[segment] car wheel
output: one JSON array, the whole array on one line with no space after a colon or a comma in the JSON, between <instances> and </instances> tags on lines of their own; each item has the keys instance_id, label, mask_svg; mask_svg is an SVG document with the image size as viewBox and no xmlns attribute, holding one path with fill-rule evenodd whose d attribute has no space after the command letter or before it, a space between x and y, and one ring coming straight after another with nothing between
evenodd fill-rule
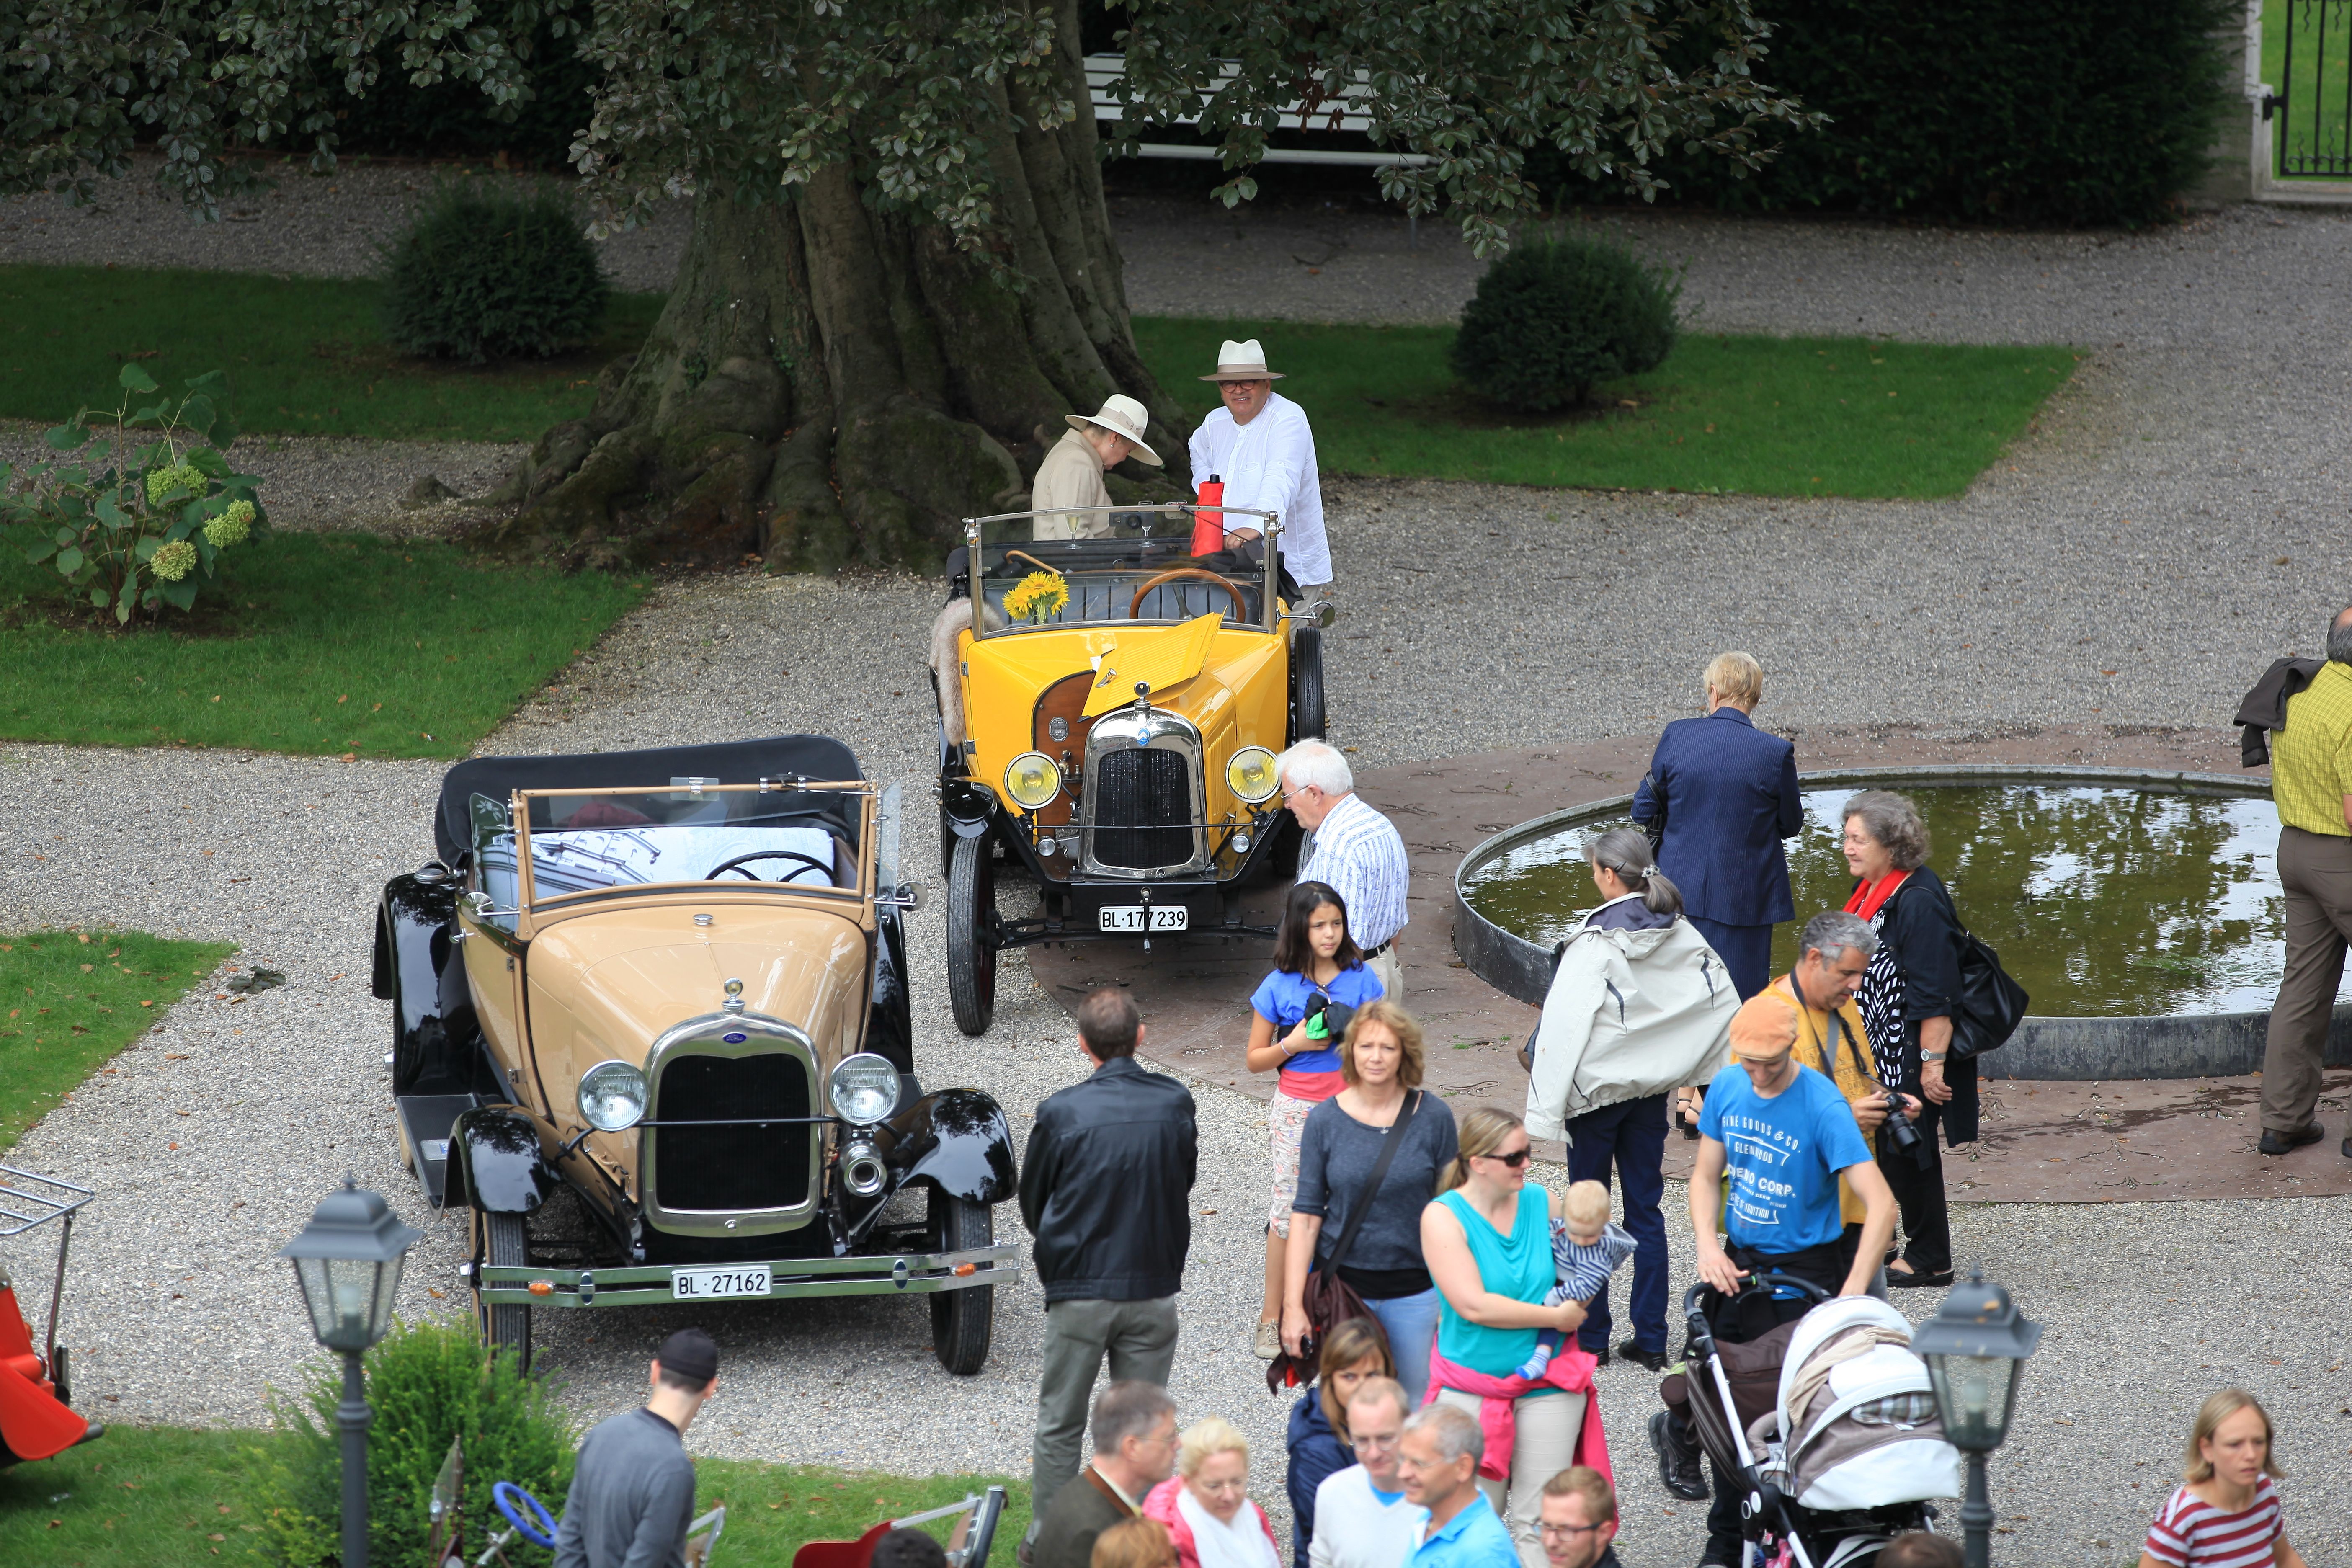
<instances>
[{"instance_id":1,"label":"car wheel","mask_svg":"<svg viewBox=\"0 0 2352 1568\"><path fill-rule=\"evenodd\" d=\"M986 1361L992 1331L993 1285L932 1293L929 1300L934 1349L943 1367L958 1376L977 1375ZM950 1252L992 1246L992 1210L989 1205L954 1197L935 1185L929 1190L930 1243L937 1251Z\"/></svg>"},{"instance_id":2,"label":"car wheel","mask_svg":"<svg viewBox=\"0 0 2352 1568\"><path fill-rule=\"evenodd\" d=\"M521 1215L488 1213L473 1210L476 1308L477 1323L485 1347L491 1352L512 1352L521 1371L530 1370L530 1308L520 1305L485 1305L481 1300L480 1266L523 1267L529 1263L526 1219Z\"/></svg>"},{"instance_id":3,"label":"car wheel","mask_svg":"<svg viewBox=\"0 0 2352 1568\"><path fill-rule=\"evenodd\" d=\"M1293 633L1291 667L1290 742L1326 737L1326 716L1321 627L1300 625Z\"/></svg>"},{"instance_id":4,"label":"car wheel","mask_svg":"<svg viewBox=\"0 0 2352 1568\"><path fill-rule=\"evenodd\" d=\"M992 1023L998 956L992 942L995 910L993 875L987 837L955 839L948 875L947 954L950 998L956 1024L963 1035L976 1037L985 1033Z\"/></svg>"}]
</instances>

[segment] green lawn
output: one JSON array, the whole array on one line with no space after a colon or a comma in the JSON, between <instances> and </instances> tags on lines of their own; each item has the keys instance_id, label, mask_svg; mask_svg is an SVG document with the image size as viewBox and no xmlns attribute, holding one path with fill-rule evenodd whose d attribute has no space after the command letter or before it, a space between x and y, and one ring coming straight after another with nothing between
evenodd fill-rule
<instances>
[{"instance_id":1,"label":"green lawn","mask_svg":"<svg viewBox=\"0 0 2352 1568\"><path fill-rule=\"evenodd\" d=\"M1260 338L1285 379L1278 388L1309 411L1321 471L1535 485L1881 498L1956 495L1999 456L2076 363L2065 348L1940 346L1853 339L1686 335L1659 371L1606 388L1607 409L1559 417L1497 415L1459 390L1445 362L1451 327L1367 327L1137 318L1138 345L1159 378L1196 419L1217 404L1213 385L1196 379L1223 339Z\"/></svg>"},{"instance_id":2,"label":"green lawn","mask_svg":"<svg viewBox=\"0 0 2352 1568\"><path fill-rule=\"evenodd\" d=\"M0 936L0 1151L5 1151L74 1088L152 1024L194 984L236 950L233 944L168 941L132 931L40 931ZM20 874L40 874L29 861L41 851L27 842L15 858Z\"/></svg>"},{"instance_id":3,"label":"green lawn","mask_svg":"<svg viewBox=\"0 0 2352 1568\"><path fill-rule=\"evenodd\" d=\"M2290 153L2342 153L2346 152L2347 81L2352 79L2352 26L2342 26L2341 12L2332 7L2326 14L2334 24L2320 33L2321 9L2304 0L2265 0L2263 12L2262 79L2273 93L2284 92L2289 100L2283 116L2271 121L2277 170ZM2285 68L2290 10L2299 14L2303 25L2296 29L2292 80ZM2315 109L2317 146L2312 145ZM2343 174L2316 176L2341 179Z\"/></svg>"},{"instance_id":4,"label":"green lawn","mask_svg":"<svg viewBox=\"0 0 2352 1568\"><path fill-rule=\"evenodd\" d=\"M245 1456L267 1436L249 1432L119 1426L91 1443L46 1461L0 1470L0 1563L48 1565L52 1568L161 1568L253 1560L257 1530L244 1489ZM988 1485L987 1479L901 1477L704 1459L697 1462L699 1507L726 1502L730 1514L716 1560L729 1568L788 1568L793 1552L807 1540L854 1539L875 1522L950 1502ZM1013 1484L990 1561L1006 1568L1029 1517L1025 1484ZM515 1568L546 1563L547 1552L518 1542L509 1552ZM481 1552L482 1536L469 1531L469 1559ZM544 1499L552 1511L561 1512L562 1499Z\"/></svg>"},{"instance_id":5,"label":"green lawn","mask_svg":"<svg viewBox=\"0 0 2352 1568\"><path fill-rule=\"evenodd\" d=\"M400 757L458 757L643 597L644 581L495 565L443 542L288 532L266 536L225 556L227 591L156 626L58 618L53 570L26 563L20 550L0 550L0 660L10 673L0 688L0 739L77 744L173 744Z\"/></svg>"},{"instance_id":6,"label":"green lawn","mask_svg":"<svg viewBox=\"0 0 2352 1568\"><path fill-rule=\"evenodd\" d=\"M112 408L121 363L133 359L168 387L212 369L226 372L240 427L247 431L482 441L530 441L552 425L588 411L598 370L613 357L635 351L664 300L657 295L615 295L598 342L562 359L478 369L412 361L392 350L378 325L379 284L370 281L171 269L0 266L0 416L59 423L86 403Z\"/></svg>"}]
</instances>

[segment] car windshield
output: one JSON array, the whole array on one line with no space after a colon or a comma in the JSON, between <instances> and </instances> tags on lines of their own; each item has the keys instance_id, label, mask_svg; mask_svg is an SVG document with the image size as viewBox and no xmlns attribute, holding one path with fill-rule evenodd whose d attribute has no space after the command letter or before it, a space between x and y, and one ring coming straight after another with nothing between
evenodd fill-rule
<instances>
[{"instance_id":1,"label":"car windshield","mask_svg":"<svg viewBox=\"0 0 2352 1568\"><path fill-rule=\"evenodd\" d=\"M992 609L980 635L1003 635L1043 626L1178 623L1213 613L1223 614L1227 626L1270 626L1270 575L1259 554L1221 549L1204 555L1192 554L1193 508L1172 506L1146 509L1011 514L968 522L966 559L971 594ZM1266 519L1235 511L1223 519L1229 528L1265 529Z\"/></svg>"},{"instance_id":2,"label":"car windshield","mask_svg":"<svg viewBox=\"0 0 2352 1568\"><path fill-rule=\"evenodd\" d=\"M850 843L807 808L808 795L742 791L706 791L690 786L668 792L531 796L530 844L534 896L539 901L625 885L713 881L781 884L813 889L852 889L858 886L859 868ZM477 795L473 799L483 889L502 908L512 907L519 891L515 842L505 805Z\"/></svg>"}]
</instances>

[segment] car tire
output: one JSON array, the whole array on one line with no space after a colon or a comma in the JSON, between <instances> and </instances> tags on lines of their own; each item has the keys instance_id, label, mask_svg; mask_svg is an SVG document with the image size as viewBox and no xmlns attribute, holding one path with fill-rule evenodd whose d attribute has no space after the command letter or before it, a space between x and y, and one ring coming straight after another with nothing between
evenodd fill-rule
<instances>
[{"instance_id":1,"label":"car tire","mask_svg":"<svg viewBox=\"0 0 2352 1568\"><path fill-rule=\"evenodd\" d=\"M1291 690L1289 740L1292 743L1307 739L1324 739L1327 730L1321 627L1304 624L1294 630L1291 658Z\"/></svg>"},{"instance_id":2,"label":"car tire","mask_svg":"<svg viewBox=\"0 0 2352 1568\"><path fill-rule=\"evenodd\" d=\"M947 958L950 998L955 1021L961 1033L971 1037L986 1033L992 1021L995 998L997 955L992 938L995 913L994 872L987 837L956 839L949 868L947 903Z\"/></svg>"},{"instance_id":3,"label":"car tire","mask_svg":"<svg viewBox=\"0 0 2352 1568\"><path fill-rule=\"evenodd\" d=\"M486 1350L512 1352L520 1370L527 1373L530 1365L530 1308L520 1305L486 1305L480 1300L481 1282L478 1266L521 1267L529 1264L528 1229L522 1215L473 1211L476 1308L477 1323Z\"/></svg>"},{"instance_id":4,"label":"car tire","mask_svg":"<svg viewBox=\"0 0 2352 1568\"><path fill-rule=\"evenodd\" d=\"M974 1376L983 1370L992 1334L993 1285L932 1293L929 1300L934 1350L945 1370L958 1376ZM993 1245L992 1211L989 1205L953 1196L935 1185L929 1189L929 1237L935 1251L951 1252Z\"/></svg>"}]
</instances>

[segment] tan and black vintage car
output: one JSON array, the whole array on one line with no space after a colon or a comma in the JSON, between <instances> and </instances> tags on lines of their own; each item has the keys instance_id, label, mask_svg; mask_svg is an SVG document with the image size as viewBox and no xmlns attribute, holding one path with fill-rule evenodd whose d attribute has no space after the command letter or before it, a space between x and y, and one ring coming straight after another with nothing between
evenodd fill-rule
<instances>
[{"instance_id":1,"label":"tan and black vintage car","mask_svg":"<svg viewBox=\"0 0 2352 1568\"><path fill-rule=\"evenodd\" d=\"M437 859L386 885L374 944L373 993L394 1005L391 1072L405 1152L432 1204L468 1209L473 1247L467 1271L486 1341L528 1360L532 1310L849 1295L929 1294L935 1351L950 1372L976 1373L990 1347L993 1285L1012 1272L1015 1248L994 1245L992 1205L1013 1195L1016 1166L1008 1122L993 1099L972 1089L922 1089L915 1077L901 921L917 890L896 883L896 794L866 783L846 746L821 736L616 753L471 759L446 774L435 826Z\"/></svg>"}]
</instances>

